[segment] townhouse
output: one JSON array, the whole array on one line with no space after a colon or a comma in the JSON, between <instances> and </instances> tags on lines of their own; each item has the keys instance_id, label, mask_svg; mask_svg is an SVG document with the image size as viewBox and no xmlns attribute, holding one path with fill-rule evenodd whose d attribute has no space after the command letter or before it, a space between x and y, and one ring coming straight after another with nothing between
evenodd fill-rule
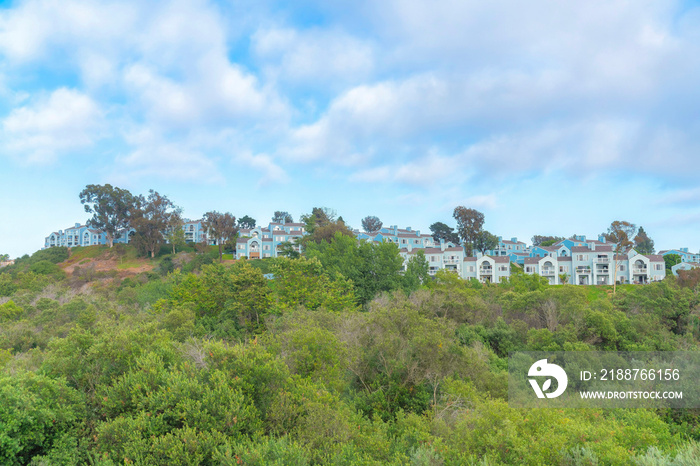
<instances>
[{"instance_id":1,"label":"townhouse","mask_svg":"<svg viewBox=\"0 0 700 466\"><path fill-rule=\"evenodd\" d=\"M503 256L496 256L480 255L477 257L464 257L463 273L460 276L465 279L476 279L483 283L499 283L510 277L510 261L509 257Z\"/></svg>"},{"instance_id":2,"label":"townhouse","mask_svg":"<svg viewBox=\"0 0 700 466\"><path fill-rule=\"evenodd\" d=\"M244 257L250 259L277 257L281 251L284 243L291 243L294 250L301 253L301 248L297 240L301 239L306 233L304 223L269 223L267 227L257 227L253 229L241 229L237 240L234 258L239 259Z\"/></svg>"},{"instance_id":3,"label":"townhouse","mask_svg":"<svg viewBox=\"0 0 700 466\"><path fill-rule=\"evenodd\" d=\"M689 252L688 247L681 247L683 248L666 250L659 251L659 255L666 256L671 254L675 254L681 257L681 262L700 263L700 253L697 254Z\"/></svg>"},{"instance_id":4,"label":"townhouse","mask_svg":"<svg viewBox=\"0 0 700 466\"><path fill-rule=\"evenodd\" d=\"M72 227L69 227L64 230L59 230L50 234L45 239L44 249L51 247L58 247L60 246L67 247L88 246L102 244L106 244L106 236L102 231L90 228L88 226L77 223Z\"/></svg>"},{"instance_id":5,"label":"townhouse","mask_svg":"<svg viewBox=\"0 0 700 466\"><path fill-rule=\"evenodd\" d=\"M410 226L400 230L396 225L389 227L384 227L375 232L366 232L354 231L358 240L365 240L379 242L392 242L401 248L434 248L439 246L430 234L421 234L420 230L413 230Z\"/></svg>"},{"instance_id":6,"label":"townhouse","mask_svg":"<svg viewBox=\"0 0 700 466\"><path fill-rule=\"evenodd\" d=\"M521 241L518 241L517 237L513 237L509 240L504 240L502 236L498 236L498 246L494 249L485 251L485 255L494 256L509 256L512 254L526 254L527 247L525 243Z\"/></svg>"},{"instance_id":7,"label":"townhouse","mask_svg":"<svg viewBox=\"0 0 700 466\"><path fill-rule=\"evenodd\" d=\"M698 262L681 262L671 267L671 270L674 276L678 276L678 272L682 270L685 271L691 270L695 268L699 268L700 267L700 263Z\"/></svg>"}]
</instances>

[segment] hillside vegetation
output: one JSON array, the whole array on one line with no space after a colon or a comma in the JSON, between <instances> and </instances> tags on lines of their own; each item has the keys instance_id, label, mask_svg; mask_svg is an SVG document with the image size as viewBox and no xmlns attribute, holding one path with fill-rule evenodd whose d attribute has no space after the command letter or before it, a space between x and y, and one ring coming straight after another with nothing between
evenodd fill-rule
<instances>
[{"instance_id":1,"label":"hillside vegetation","mask_svg":"<svg viewBox=\"0 0 700 466\"><path fill-rule=\"evenodd\" d=\"M646 286L619 286L614 297L608 287L550 286L540 277L515 272L509 282L486 286L442 271L432 280L416 262L404 276L398 272L395 249L364 250L337 236L332 242L313 247L303 257L218 263L218 251L190 250L172 255L165 250L153 260L138 259L129 249L94 247L68 251L60 247L41 251L0 272L0 464L19 465L129 464L210 465L401 464L426 465L562 464L567 465L622 464L698 464L700 457L700 424L695 410L509 409L507 402L507 355L515 350L697 350L700 333L700 297L696 279L679 282L672 278Z\"/></svg>"}]
</instances>

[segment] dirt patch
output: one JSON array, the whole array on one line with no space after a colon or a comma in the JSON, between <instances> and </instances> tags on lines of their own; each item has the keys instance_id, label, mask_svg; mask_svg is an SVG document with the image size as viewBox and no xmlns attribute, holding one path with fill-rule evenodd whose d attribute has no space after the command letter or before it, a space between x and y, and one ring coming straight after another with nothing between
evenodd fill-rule
<instances>
[{"instance_id":1,"label":"dirt patch","mask_svg":"<svg viewBox=\"0 0 700 466\"><path fill-rule=\"evenodd\" d=\"M69 263L60 264L65 272L71 277L77 268L82 270L87 269L91 269L95 272L109 272L116 271L116 275L121 278L137 275L144 272L151 272L155 266L146 259L129 260L129 263L134 265L127 268L119 268L120 262L118 259L107 259L102 258L98 259L90 259L82 260L79 264Z\"/></svg>"}]
</instances>

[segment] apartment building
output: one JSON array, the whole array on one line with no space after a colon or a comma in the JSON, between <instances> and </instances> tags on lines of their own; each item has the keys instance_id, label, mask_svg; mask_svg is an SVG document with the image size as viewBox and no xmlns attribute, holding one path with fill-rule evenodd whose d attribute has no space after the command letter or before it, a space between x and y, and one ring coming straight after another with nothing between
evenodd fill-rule
<instances>
[{"instance_id":1,"label":"apartment building","mask_svg":"<svg viewBox=\"0 0 700 466\"><path fill-rule=\"evenodd\" d=\"M366 232L354 231L358 240L365 240L379 242L391 242L402 248L434 248L439 246L430 234L421 234L420 230L413 230L410 226L400 230L396 225L389 227L384 227L375 232Z\"/></svg>"},{"instance_id":2,"label":"apartment building","mask_svg":"<svg viewBox=\"0 0 700 466\"><path fill-rule=\"evenodd\" d=\"M659 251L659 254L663 256L674 254L681 256L681 262L700 263L700 253L690 253L687 247L683 247L678 249L665 250Z\"/></svg>"},{"instance_id":3,"label":"apartment building","mask_svg":"<svg viewBox=\"0 0 700 466\"><path fill-rule=\"evenodd\" d=\"M461 277L465 279L476 279L483 283L499 283L510 277L510 259L506 256L494 256L482 255L478 257L465 257L463 263L463 272Z\"/></svg>"},{"instance_id":4,"label":"apartment building","mask_svg":"<svg viewBox=\"0 0 700 466\"><path fill-rule=\"evenodd\" d=\"M509 240L504 240L502 236L498 236L498 246L494 249L485 251L485 255L494 256L509 256L515 253L520 253L524 254L526 252L527 248L526 244L522 241L518 241L517 237L513 237Z\"/></svg>"},{"instance_id":5,"label":"apartment building","mask_svg":"<svg viewBox=\"0 0 700 466\"><path fill-rule=\"evenodd\" d=\"M297 244L297 240L302 238L306 233L304 223L269 223L267 227L257 227L253 229L241 229L236 243L235 258L237 259L245 257L249 259L277 257L281 251L283 243L291 242L296 252L301 252L301 247Z\"/></svg>"}]
</instances>

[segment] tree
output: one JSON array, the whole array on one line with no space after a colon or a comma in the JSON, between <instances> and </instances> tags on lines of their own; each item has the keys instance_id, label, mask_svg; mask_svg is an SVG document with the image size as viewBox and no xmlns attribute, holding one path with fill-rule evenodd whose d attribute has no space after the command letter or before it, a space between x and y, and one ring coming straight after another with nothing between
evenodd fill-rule
<instances>
[{"instance_id":1,"label":"tree","mask_svg":"<svg viewBox=\"0 0 700 466\"><path fill-rule=\"evenodd\" d=\"M237 223L239 229L252 229L256 227L256 220L253 218L247 215L243 217L239 218Z\"/></svg>"},{"instance_id":2,"label":"tree","mask_svg":"<svg viewBox=\"0 0 700 466\"><path fill-rule=\"evenodd\" d=\"M616 291L617 273L619 267L619 263L621 255L627 252L634 244L632 239L635 235L636 229L635 225L626 221L613 221L605 234L606 240L615 244L614 251L614 266L613 289L613 295Z\"/></svg>"},{"instance_id":3,"label":"tree","mask_svg":"<svg viewBox=\"0 0 700 466\"><path fill-rule=\"evenodd\" d=\"M480 251L483 255L488 250L493 250L498 246L499 242L498 237L487 231L483 230L477 234L474 245L476 250Z\"/></svg>"},{"instance_id":4,"label":"tree","mask_svg":"<svg viewBox=\"0 0 700 466\"><path fill-rule=\"evenodd\" d=\"M218 248L220 261L222 261L223 252L222 247L225 242L235 240L238 233L239 229L236 225L236 217L229 213L228 212L223 214L216 211L211 211L204 214L204 220L203 225L209 238L214 240Z\"/></svg>"},{"instance_id":5,"label":"tree","mask_svg":"<svg viewBox=\"0 0 700 466\"><path fill-rule=\"evenodd\" d=\"M462 239L467 249L467 253L470 257L473 252L478 235L482 231L484 222L484 214L474 209L467 208L463 206L459 206L454 209L453 217L457 220L457 232Z\"/></svg>"},{"instance_id":6,"label":"tree","mask_svg":"<svg viewBox=\"0 0 700 466\"><path fill-rule=\"evenodd\" d=\"M173 254L175 254L177 248L183 248L186 244L186 240L184 228L184 222L179 209L172 212L168 224L166 235L166 239L172 247Z\"/></svg>"},{"instance_id":7,"label":"tree","mask_svg":"<svg viewBox=\"0 0 700 466\"><path fill-rule=\"evenodd\" d=\"M404 274L404 289L408 292L415 291L424 283L429 279L429 264L423 250L418 250L414 256L413 254L408 261L406 266L406 270Z\"/></svg>"},{"instance_id":8,"label":"tree","mask_svg":"<svg viewBox=\"0 0 700 466\"><path fill-rule=\"evenodd\" d=\"M645 255L654 253L654 241L648 236L643 227L640 226L636 236L634 238L634 248L641 254L645 254Z\"/></svg>"},{"instance_id":9,"label":"tree","mask_svg":"<svg viewBox=\"0 0 700 466\"><path fill-rule=\"evenodd\" d=\"M285 241L287 242L280 243L279 247L278 256L284 257L288 257L294 259L299 258L300 254L294 244L289 241Z\"/></svg>"},{"instance_id":10,"label":"tree","mask_svg":"<svg viewBox=\"0 0 700 466\"><path fill-rule=\"evenodd\" d=\"M459 237L457 233L455 233L453 228L441 222L435 222L429 227L431 231L434 240L439 243L441 239L446 242L450 242L455 244L459 244Z\"/></svg>"},{"instance_id":11,"label":"tree","mask_svg":"<svg viewBox=\"0 0 700 466\"><path fill-rule=\"evenodd\" d=\"M9 261L9 254L0 254L0 262L5 262Z\"/></svg>"},{"instance_id":12,"label":"tree","mask_svg":"<svg viewBox=\"0 0 700 466\"><path fill-rule=\"evenodd\" d=\"M557 242L566 239L563 237L547 235L534 235L531 240L533 246L550 246Z\"/></svg>"},{"instance_id":13,"label":"tree","mask_svg":"<svg viewBox=\"0 0 700 466\"><path fill-rule=\"evenodd\" d=\"M367 232L375 232L381 229L383 224L379 218L375 216L367 216L361 220L362 228Z\"/></svg>"},{"instance_id":14,"label":"tree","mask_svg":"<svg viewBox=\"0 0 700 466\"><path fill-rule=\"evenodd\" d=\"M275 211L273 216L272 218L272 222L277 223L292 223L294 222L293 218L288 212L284 211Z\"/></svg>"},{"instance_id":15,"label":"tree","mask_svg":"<svg viewBox=\"0 0 700 466\"><path fill-rule=\"evenodd\" d=\"M672 273L672 266L676 265L682 262L681 256L677 254L667 254L663 256L665 264L666 274L669 277Z\"/></svg>"},{"instance_id":16,"label":"tree","mask_svg":"<svg viewBox=\"0 0 700 466\"><path fill-rule=\"evenodd\" d=\"M133 195L127 190L107 185L88 185L79 195L80 201L85 207L85 212L94 214L92 218L88 220L87 225L91 227L104 231L110 248L113 247L114 239L119 231L128 227L133 214L138 207L139 198Z\"/></svg>"},{"instance_id":17,"label":"tree","mask_svg":"<svg viewBox=\"0 0 700 466\"><path fill-rule=\"evenodd\" d=\"M138 203L140 207L135 211L130 225L136 230L134 239L138 247L150 255L151 258L155 257L156 252L165 241L165 237L170 227L171 216L180 217L181 209L173 204L166 196L162 196L154 190L150 190L147 199L140 195Z\"/></svg>"}]
</instances>

